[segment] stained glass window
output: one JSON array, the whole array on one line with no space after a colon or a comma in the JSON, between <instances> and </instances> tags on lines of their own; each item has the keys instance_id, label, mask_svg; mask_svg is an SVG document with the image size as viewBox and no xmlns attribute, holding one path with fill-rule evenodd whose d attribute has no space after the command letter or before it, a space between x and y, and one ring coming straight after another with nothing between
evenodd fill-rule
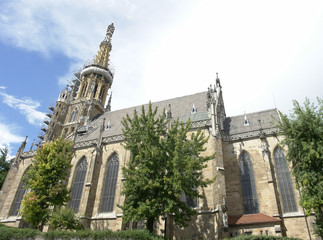
<instances>
[{"instance_id":1,"label":"stained glass window","mask_svg":"<svg viewBox=\"0 0 323 240\"><path fill-rule=\"evenodd\" d=\"M185 194L183 190L180 197L180 199L181 201L186 203L187 206L191 208L196 208L198 203L197 202L197 197L194 197L193 199Z\"/></svg>"},{"instance_id":2,"label":"stained glass window","mask_svg":"<svg viewBox=\"0 0 323 240\"><path fill-rule=\"evenodd\" d=\"M274 157L277 174L277 176L279 184L280 193L283 205L283 209L284 213L293 212L297 211L297 208L293 189L291 180L287 163L283 149L279 147L277 147L274 151Z\"/></svg>"},{"instance_id":3,"label":"stained glass window","mask_svg":"<svg viewBox=\"0 0 323 240\"><path fill-rule=\"evenodd\" d=\"M255 183L255 179L254 175L253 166L250 155L245 151L243 151L239 159L239 164L241 176L241 180L243 199L245 215L246 214L258 213L258 205L256 189Z\"/></svg>"},{"instance_id":4,"label":"stained glass window","mask_svg":"<svg viewBox=\"0 0 323 240\"><path fill-rule=\"evenodd\" d=\"M118 174L119 164L119 159L117 154L115 154L108 160L107 167L105 177L105 179L103 193L101 205L101 212L109 212L113 211L113 210L116 188Z\"/></svg>"},{"instance_id":5,"label":"stained glass window","mask_svg":"<svg viewBox=\"0 0 323 240\"><path fill-rule=\"evenodd\" d=\"M75 109L73 110L71 115L70 122L75 122L78 114L78 112L77 108L73 108Z\"/></svg>"},{"instance_id":6,"label":"stained glass window","mask_svg":"<svg viewBox=\"0 0 323 240\"><path fill-rule=\"evenodd\" d=\"M71 208L76 212L78 212L83 190L85 179L86 174L88 165L87 161L85 157L83 157L79 162L76 168L75 178L74 181L71 194L71 200L69 204L70 209Z\"/></svg>"},{"instance_id":7,"label":"stained glass window","mask_svg":"<svg viewBox=\"0 0 323 240\"><path fill-rule=\"evenodd\" d=\"M17 216L20 208L21 202L26 191L25 187L26 185L22 179L18 189L12 206L10 212L9 216Z\"/></svg>"}]
</instances>

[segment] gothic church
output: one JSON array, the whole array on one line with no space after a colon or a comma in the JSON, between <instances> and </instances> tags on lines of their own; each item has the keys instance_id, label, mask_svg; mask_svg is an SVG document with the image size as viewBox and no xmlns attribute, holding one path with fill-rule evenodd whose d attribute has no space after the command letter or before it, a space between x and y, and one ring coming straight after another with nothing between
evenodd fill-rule
<instances>
[{"instance_id":1,"label":"gothic church","mask_svg":"<svg viewBox=\"0 0 323 240\"><path fill-rule=\"evenodd\" d=\"M275 121L279 121L279 112L275 109L230 117L226 116L221 83L217 75L215 86L208 87L207 91L153 103L159 110L166 109L172 119L179 119L184 122L191 118L193 132L200 128L209 139L206 145L205 155L216 153L215 159L209 161L203 173L206 178L216 177L216 182L200 190L204 197L187 203L192 207L198 209L198 214L194 217L186 228L178 228L162 217L156 224L156 234L172 236L176 239L220 239L244 234L285 236L306 239L313 237L313 216L307 217L299 204L299 194L295 187L295 182L290 173L286 158L286 150L279 146L282 137L278 136ZM140 109L140 106L115 111L111 111L111 94L107 94L113 82L114 73L109 64L109 56L112 48L111 41L114 30L113 23L108 28L105 39L101 42L99 50L94 60L84 65L83 69L75 75L72 85L60 92L55 108L51 107L47 119L43 122L48 126L43 129L44 134L39 136L44 143L63 135L74 141L75 154L71 161L72 167L67 185L71 192L71 199L69 206L77 212L86 227L93 229L110 229L114 231L130 228L140 228L140 223L124 223L122 219L122 210L116 206L123 204L124 196L120 194L123 182L121 167L130 159L130 152L125 150L122 144L123 140L121 120L126 114L132 115L134 109ZM8 174L0 194L0 222L10 226L21 227L23 222L18 210L25 191L22 179L37 151L24 151L25 141L20 148Z\"/></svg>"}]
</instances>

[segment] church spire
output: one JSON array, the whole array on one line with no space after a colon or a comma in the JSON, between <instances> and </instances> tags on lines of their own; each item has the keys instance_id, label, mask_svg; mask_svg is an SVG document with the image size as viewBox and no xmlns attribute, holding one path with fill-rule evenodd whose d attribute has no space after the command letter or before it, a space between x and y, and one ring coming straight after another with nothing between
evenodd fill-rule
<instances>
[{"instance_id":1,"label":"church spire","mask_svg":"<svg viewBox=\"0 0 323 240\"><path fill-rule=\"evenodd\" d=\"M100 45L100 49L97 54L94 60L94 64L98 65L105 68L108 68L110 52L112 48L111 41L112 36L114 32L115 28L112 22L108 27L107 30L106 35L104 39L101 43Z\"/></svg>"},{"instance_id":2,"label":"church spire","mask_svg":"<svg viewBox=\"0 0 323 240\"><path fill-rule=\"evenodd\" d=\"M102 112L104 112L104 106L108 90L109 90L112 84L113 80L113 72L109 64L109 60L110 52L112 48L111 41L112 36L115 29L113 23L108 26L105 38L100 44L100 48L95 58L91 63L86 65L83 69L80 74L80 78L81 82L79 90L76 99L83 98L90 100L94 99L99 102L99 103L102 108Z\"/></svg>"}]
</instances>

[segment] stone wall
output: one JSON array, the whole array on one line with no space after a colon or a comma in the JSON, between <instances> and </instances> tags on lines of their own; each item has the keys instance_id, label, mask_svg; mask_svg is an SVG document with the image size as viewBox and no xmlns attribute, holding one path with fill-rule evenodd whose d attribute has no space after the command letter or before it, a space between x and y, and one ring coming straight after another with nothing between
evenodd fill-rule
<instances>
[{"instance_id":1,"label":"stone wall","mask_svg":"<svg viewBox=\"0 0 323 240\"><path fill-rule=\"evenodd\" d=\"M18 216L10 216L10 211L18 189L21 183L23 177L26 171L30 165L31 163L32 157L31 157L21 160L20 163L16 166L12 166L7 174L5 182L4 182L2 190L0 194L0 218L1 222L7 223L7 225L19 227L19 222L20 221ZM18 217L18 222L16 222L16 221Z\"/></svg>"},{"instance_id":2,"label":"stone wall","mask_svg":"<svg viewBox=\"0 0 323 240\"><path fill-rule=\"evenodd\" d=\"M286 235L290 237L298 237L302 239L308 239L308 233L307 226L302 213L302 209L299 205L299 195L297 191L294 179L292 177L292 182L294 190L295 199L298 207L298 211L294 213L284 214L280 197L280 192L273 156L274 149L280 144L282 138L274 136L268 136L265 138L254 138L231 142L224 142L223 145L224 158L225 178L228 212L229 217L244 214L243 199L240 172L238 161L241 153L246 150L250 155L253 165L259 210L259 212L271 216L282 219L281 228L282 232L277 234L273 226L262 227L261 224L250 226L231 226L229 230L234 237L236 233L241 234L246 231L252 231L252 234L259 234L262 230L264 235L266 229L270 235L276 235L285 234L283 231L286 229ZM264 151L265 145L267 146L267 156ZM309 227L313 233L312 226ZM289 215L294 217L285 217Z\"/></svg>"}]
</instances>

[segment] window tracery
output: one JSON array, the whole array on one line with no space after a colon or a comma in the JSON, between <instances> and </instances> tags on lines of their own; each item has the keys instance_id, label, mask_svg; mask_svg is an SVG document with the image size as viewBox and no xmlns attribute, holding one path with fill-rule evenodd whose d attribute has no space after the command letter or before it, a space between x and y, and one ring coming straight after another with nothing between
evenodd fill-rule
<instances>
[{"instance_id":1,"label":"window tracery","mask_svg":"<svg viewBox=\"0 0 323 240\"><path fill-rule=\"evenodd\" d=\"M243 151L239 159L239 163L241 178L241 182L243 198L244 208L245 214L259 213L258 207L257 192L256 193L255 179L254 175L253 166L250 155L245 151Z\"/></svg>"},{"instance_id":2,"label":"window tracery","mask_svg":"<svg viewBox=\"0 0 323 240\"><path fill-rule=\"evenodd\" d=\"M78 212L83 190L85 179L86 174L88 165L87 161L85 157L83 157L79 162L76 168L76 172L75 174L74 181L71 194L71 200L68 206L76 212Z\"/></svg>"},{"instance_id":3,"label":"window tracery","mask_svg":"<svg viewBox=\"0 0 323 240\"><path fill-rule=\"evenodd\" d=\"M104 185L103 194L101 202L101 207L100 211L103 212L109 212L113 211L117 181L119 165L119 159L117 154L116 153L108 160L106 172L104 180Z\"/></svg>"},{"instance_id":4,"label":"window tracery","mask_svg":"<svg viewBox=\"0 0 323 240\"><path fill-rule=\"evenodd\" d=\"M278 181L279 185L280 193L283 205L283 209L284 213L292 212L296 212L297 211L297 207L296 203L292 184L287 163L283 149L279 147L276 147L274 151L274 158Z\"/></svg>"}]
</instances>

